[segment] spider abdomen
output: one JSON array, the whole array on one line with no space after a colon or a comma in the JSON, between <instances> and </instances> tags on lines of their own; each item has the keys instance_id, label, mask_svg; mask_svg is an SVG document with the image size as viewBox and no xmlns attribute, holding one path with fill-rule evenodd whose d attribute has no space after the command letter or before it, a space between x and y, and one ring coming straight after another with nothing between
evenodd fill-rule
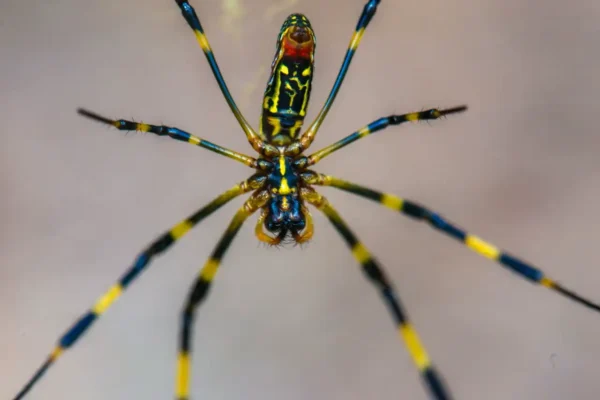
<instances>
[{"instance_id":1,"label":"spider abdomen","mask_svg":"<svg viewBox=\"0 0 600 400\"><path fill-rule=\"evenodd\" d=\"M260 129L269 142L277 146L285 146L291 143L298 135L303 124L310 96L315 45L315 37L307 17L300 14L292 14L286 20L282 26L277 44L276 53L272 64L271 73L264 95Z\"/></svg>"}]
</instances>

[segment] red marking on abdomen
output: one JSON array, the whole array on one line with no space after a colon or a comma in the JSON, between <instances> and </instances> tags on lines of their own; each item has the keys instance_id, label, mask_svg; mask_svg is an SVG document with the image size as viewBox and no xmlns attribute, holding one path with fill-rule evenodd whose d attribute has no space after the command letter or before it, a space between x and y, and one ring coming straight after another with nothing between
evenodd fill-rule
<instances>
[{"instance_id":1,"label":"red marking on abdomen","mask_svg":"<svg viewBox=\"0 0 600 400\"><path fill-rule=\"evenodd\" d=\"M284 55L288 57L293 57L300 58L309 59L314 49L314 43L312 40L301 44L298 44L284 37L283 44Z\"/></svg>"}]
</instances>

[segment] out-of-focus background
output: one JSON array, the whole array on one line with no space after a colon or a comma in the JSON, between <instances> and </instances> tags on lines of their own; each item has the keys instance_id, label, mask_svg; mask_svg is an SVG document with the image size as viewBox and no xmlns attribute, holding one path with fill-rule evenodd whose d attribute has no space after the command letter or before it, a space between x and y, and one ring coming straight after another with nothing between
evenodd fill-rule
<instances>
[{"instance_id":1,"label":"out-of-focus background","mask_svg":"<svg viewBox=\"0 0 600 400\"><path fill-rule=\"evenodd\" d=\"M37 368L60 335L124 272L139 251L159 234L252 172L248 168L199 148L149 134L124 134L75 115L80 105L105 115L173 125L225 146L252 153L226 104L192 33L172 0L34 1L3 0L0 6L1 195L0 220L0 399L10 399ZM336 102L315 142L316 150L385 115L468 103L469 112L440 121L390 128L323 160L318 170L422 202L468 230L542 267L551 277L600 302L598 178L600 171L598 123L600 88L600 3L594 0L532 1L383 1L365 36ZM316 235L306 248L264 249L253 236L254 219L241 230L226 258L208 300L198 314L194 338L193 399L427 399L421 383L376 291L368 284L340 238L321 214L315 212ZM600 316L543 288L536 287L425 226L406 219L372 203L332 189L323 190L389 272L429 352L457 399L597 400L600 390L598 375ZM160 257L76 346L62 357L28 399L172 399L179 312L193 279L242 199L236 200L208 219L165 255ZM314 117L328 94L365 1L193 0L231 91L248 120L257 126L262 95L281 22L292 11L308 15L318 36L316 71L309 120Z\"/></svg>"}]
</instances>

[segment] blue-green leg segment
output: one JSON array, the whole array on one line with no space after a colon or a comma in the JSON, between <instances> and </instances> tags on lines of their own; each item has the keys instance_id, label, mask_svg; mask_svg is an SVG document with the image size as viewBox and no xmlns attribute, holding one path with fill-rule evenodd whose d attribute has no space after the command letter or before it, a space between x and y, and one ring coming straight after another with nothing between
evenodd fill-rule
<instances>
[{"instance_id":1,"label":"blue-green leg segment","mask_svg":"<svg viewBox=\"0 0 600 400\"><path fill-rule=\"evenodd\" d=\"M565 287L548 277L544 272L530 264L504 251L475 235L468 233L447 220L439 214L415 202L389 194L377 191L330 176L311 171L307 171L301 175L305 182L315 185L331 186L376 202L402 214L417 220L426 222L432 227L459 241L473 251L500 264L528 281L548 288L594 311L600 312L600 305L596 304Z\"/></svg>"},{"instance_id":2,"label":"blue-green leg segment","mask_svg":"<svg viewBox=\"0 0 600 400\"><path fill-rule=\"evenodd\" d=\"M25 396L62 354L68 349L74 345L121 295L124 290L144 271L154 257L164 252L198 223L234 198L244 193L261 188L265 184L266 178L257 174L220 195L208 204L173 227L148 246L135 260L133 264L117 282L103 295L98 299L91 309L81 316L75 323L59 340L56 346L46 360L24 387L19 392L13 400L22 400Z\"/></svg>"},{"instance_id":3,"label":"blue-green leg segment","mask_svg":"<svg viewBox=\"0 0 600 400\"><path fill-rule=\"evenodd\" d=\"M399 334L405 345L432 399L437 400L448 400L452 399L448 388L441 376L436 370L416 330L410 321L392 284L379 264L369 251L359 240L334 208L329 203L326 198L314 191L305 190L302 194L303 198L323 212L344 240L355 258L360 264L366 276L380 292L384 301L393 317Z\"/></svg>"}]
</instances>

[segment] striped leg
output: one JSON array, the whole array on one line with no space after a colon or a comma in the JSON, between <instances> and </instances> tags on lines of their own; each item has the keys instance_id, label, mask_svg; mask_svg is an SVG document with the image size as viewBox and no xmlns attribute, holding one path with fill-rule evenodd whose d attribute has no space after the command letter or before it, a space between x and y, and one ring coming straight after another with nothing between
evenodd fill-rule
<instances>
[{"instance_id":1,"label":"striped leg","mask_svg":"<svg viewBox=\"0 0 600 400\"><path fill-rule=\"evenodd\" d=\"M264 190L257 193L248 199L235 215L213 251L210 257L202 269L193 286L186 303L182 315L178 358L177 362L175 396L177 400L189 400L190 369L191 359L191 339L195 310L205 298L223 257L245 220L259 208L263 206L270 197L268 191Z\"/></svg>"},{"instance_id":2,"label":"striped leg","mask_svg":"<svg viewBox=\"0 0 600 400\"><path fill-rule=\"evenodd\" d=\"M450 114L463 112L467 110L467 106L458 106L453 108L438 110L440 109L432 109L424 111L398 115L394 115L382 118L372 122L366 126L339 141L316 152L309 156L307 165L313 165L320 161L321 159L359 139L386 128L391 125L398 125L408 121L430 120L434 120Z\"/></svg>"},{"instance_id":3,"label":"striped leg","mask_svg":"<svg viewBox=\"0 0 600 400\"><path fill-rule=\"evenodd\" d=\"M304 199L322 211L334 226L350 248L354 256L361 265L365 274L381 292L382 296L392 315L402 338L412 358L413 362L419 371L423 380L433 399L438 400L447 400L452 398L441 377L435 370L425 348L423 346L416 331L411 324L398 296L384 272L367 249L357 238L338 213L323 196L313 191L305 190L302 194Z\"/></svg>"},{"instance_id":4,"label":"striped leg","mask_svg":"<svg viewBox=\"0 0 600 400\"><path fill-rule=\"evenodd\" d=\"M294 143L288 147L287 152L291 155L296 155L301 153L308 148L314 139L319 128L329 111L338 93L349 67L353 57L362 39L364 32L374 15L381 0L369 0L365 6L360 16L339 72L329 95L323 107L313 122L301 137L298 143Z\"/></svg>"},{"instance_id":5,"label":"striped leg","mask_svg":"<svg viewBox=\"0 0 600 400\"><path fill-rule=\"evenodd\" d=\"M337 178L310 171L303 174L303 179L311 184L330 186L367 198L410 217L427 222L434 228L461 242L475 252L497 262L531 282L544 286L568 298L593 310L600 312L600 306L586 299L561 285L548 277L539 269L501 250L495 246L474 235L468 233L449 222L437 213L411 201L354 184Z\"/></svg>"},{"instance_id":6,"label":"striped leg","mask_svg":"<svg viewBox=\"0 0 600 400\"><path fill-rule=\"evenodd\" d=\"M238 108L225 82L210 45L207 39L199 19L194 9L187 0L175 0L188 24L194 32L197 40L209 64L221 90L232 112L235 116L246 135L248 140L254 149L261 154L268 156L273 156L278 154L277 149L273 146L266 143L264 135L255 131L246 120Z\"/></svg>"},{"instance_id":7,"label":"striped leg","mask_svg":"<svg viewBox=\"0 0 600 400\"><path fill-rule=\"evenodd\" d=\"M162 125L153 125L139 122L139 123L122 119L114 120L101 116L93 112L79 108L78 113L83 116L102 123L113 126L119 130L126 131L135 131L150 132L160 136L168 136L174 139L196 145L240 162L252 168L256 169L260 168L259 163L255 158L227 149L213 143L197 137L177 128L169 127Z\"/></svg>"},{"instance_id":8,"label":"striped leg","mask_svg":"<svg viewBox=\"0 0 600 400\"><path fill-rule=\"evenodd\" d=\"M16 396L14 400L22 399L53 364L65 350L71 347L113 303L122 293L139 275L147 266L153 257L162 253L191 229L191 228L234 198L249 191L259 189L265 183L265 177L255 175L254 176L223 193L208 204L166 232L145 249L136 259L133 264L118 281L101 297L97 301L92 308L79 319L62 337L44 363Z\"/></svg>"}]
</instances>

